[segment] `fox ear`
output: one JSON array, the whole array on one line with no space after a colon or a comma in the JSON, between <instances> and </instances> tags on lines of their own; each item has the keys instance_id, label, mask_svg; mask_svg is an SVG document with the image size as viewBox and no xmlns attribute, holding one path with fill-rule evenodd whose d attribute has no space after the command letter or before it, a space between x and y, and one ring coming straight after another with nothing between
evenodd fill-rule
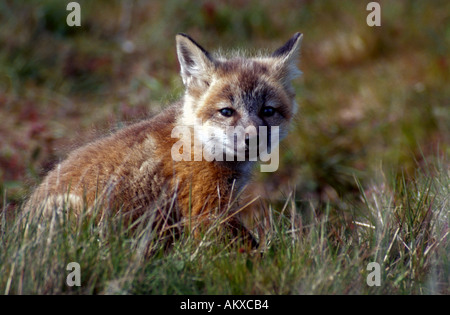
<instances>
[{"instance_id":1,"label":"fox ear","mask_svg":"<svg viewBox=\"0 0 450 315\"><path fill-rule=\"evenodd\" d=\"M297 65L300 53L300 49L303 36L304 35L300 33L296 33L281 47L276 50L271 56L278 60L277 65L281 72L281 78L288 82L302 74L298 68Z\"/></svg>"},{"instance_id":2,"label":"fox ear","mask_svg":"<svg viewBox=\"0 0 450 315\"><path fill-rule=\"evenodd\" d=\"M178 58L181 69L181 76L184 84L187 88L194 81L198 82L207 81L208 77L208 71L214 64L213 60L209 53L192 39L192 38L185 34L179 33L176 37L176 45Z\"/></svg>"}]
</instances>

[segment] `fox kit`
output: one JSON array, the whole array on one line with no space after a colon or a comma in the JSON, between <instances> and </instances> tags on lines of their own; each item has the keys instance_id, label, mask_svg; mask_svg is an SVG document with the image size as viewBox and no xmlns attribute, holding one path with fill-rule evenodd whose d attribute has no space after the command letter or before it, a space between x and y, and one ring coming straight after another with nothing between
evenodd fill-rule
<instances>
[{"instance_id":1,"label":"fox kit","mask_svg":"<svg viewBox=\"0 0 450 315\"><path fill-rule=\"evenodd\" d=\"M74 151L48 174L29 199L26 208L34 213L40 209L47 215L59 211L67 211L76 216L84 209L100 205L99 221L105 211L121 211L134 220L151 211L167 224L183 222L202 222L207 226L214 214L224 214L230 220L225 220L233 230L247 232L233 214L237 204L234 200L249 179L252 165L256 163L245 154L246 159L236 159L239 147L248 152L250 140L257 139L257 143L261 142L260 127L278 128L280 139L286 135L289 123L297 110L291 80L300 74L297 65L302 35L297 33L271 55L248 58L237 54L229 58L209 53L186 34L176 35L176 50L181 69L181 76L186 89L182 98L155 117L126 127L113 134L90 143ZM227 155L227 159L215 159L195 158L195 145L202 145L204 154L218 149L210 144L213 138L224 144L223 153ZM248 131L243 138L227 133L227 127L241 127ZM181 126L195 132L186 137L175 137L173 130ZM174 158L174 153L181 154L184 158ZM214 134L204 132L206 126Z\"/></svg>"}]
</instances>

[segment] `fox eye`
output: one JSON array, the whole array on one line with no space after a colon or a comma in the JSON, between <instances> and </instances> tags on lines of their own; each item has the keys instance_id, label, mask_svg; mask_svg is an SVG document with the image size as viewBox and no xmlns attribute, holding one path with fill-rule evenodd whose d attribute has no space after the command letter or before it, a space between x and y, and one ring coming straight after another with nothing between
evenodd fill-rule
<instances>
[{"instance_id":1,"label":"fox eye","mask_svg":"<svg viewBox=\"0 0 450 315\"><path fill-rule=\"evenodd\" d=\"M234 109L230 108L223 108L219 110L220 114L226 117L231 117L234 113Z\"/></svg>"},{"instance_id":2,"label":"fox eye","mask_svg":"<svg viewBox=\"0 0 450 315\"><path fill-rule=\"evenodd\" d=\"M270 117L274 115L276 110L274 110L276 109L270 106L266 106L262 108L261 115L265 117Z\"/></svg>"}]
</instances>

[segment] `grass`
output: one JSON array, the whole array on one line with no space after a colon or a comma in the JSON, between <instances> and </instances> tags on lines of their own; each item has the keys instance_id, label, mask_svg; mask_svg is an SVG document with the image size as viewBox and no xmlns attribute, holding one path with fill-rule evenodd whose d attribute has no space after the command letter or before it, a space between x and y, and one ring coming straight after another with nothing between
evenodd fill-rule
<instances>
[{"instance_id":1,"label":"grass","mask_svg":"<svg viewBox=\"0 0 450 315\"><path fill-rule=\"evenodd\" d=\"M382 27L370 28L366 24L365 2L345 1L197 1L78 1L82 9L82 27L76 29L65 26L66 3L54 0L36 1L0 1L0 196L0 292L8 294L32 293L49 294L135 293L170 294L333 294L337 293L416 294L449 294L449 171L448 156L450 152L449 69L450 26L448 1L381 1ZM215 230L207 232L202 240L185 233L168 248L144 222L131 232L118 215L100 226L90 219L70 225L59 222L35 222L20 212L23 202L49 169L75 147L129 123L152 115L182 94L183 88L178 73L174 37L177 32L189 33L207 49L232 48L273 50L298 31L305 33L300 67L305 75L295 84L300 110L290 134L282 143L279 171L270 174L256 173L249 195L260 196L257 206L265 209L257 234L263 235L261 253L246 252L238 242ZM72 261L80 262L82 287L66 286L67 264ZM368 262L378 262L381 267L381 287L369 287L366 283Z\"/></svg>"},{"instance_id":2,"label":"grass","mask_svg":"<svg viewBox=\"0 0 450 315\"><path fill-rule=\"evenodd\" d=\"M260 249L256 251L245 250L239 240L231 239L216 226L205 232L201 238L195 238L187 232L167 246L157 232L143 219L130 231L120 215L108 217L100 225L88 217L73 224L56 219L44 221L25 216L15 221L1 220L0 287L8 294L262 294L449 294L450 268L448 198L450 194L449 173L443 168L442 161L421 172L413 182L401 177L397 182L377 182L368 190L361 190L361 200L347 217L331 214L331 205L326 205L323 214L319 215L317 209L311 206L310 213L300 212L293 197L287 198L285 207L278 209L274 208L263 224L265 230ZM64 284L69 273L65 268L69 262L78 262L81 267L81 287L70 287ZM366 279L369 273L366 266L371 262L378 262L381 267L381 286L367 286Z\"/></svg>"}]
</instances>

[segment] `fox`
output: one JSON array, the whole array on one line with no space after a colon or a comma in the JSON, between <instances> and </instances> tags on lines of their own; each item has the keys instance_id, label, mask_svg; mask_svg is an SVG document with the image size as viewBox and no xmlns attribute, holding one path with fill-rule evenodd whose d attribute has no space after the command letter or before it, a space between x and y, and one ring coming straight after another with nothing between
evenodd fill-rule
<instances>
[{"instance_id":1,"label":"fox","mask_svg":"<svg viewBox=\"0 0 450 315\"><path fill-rule=\"evenodd\" d=\"M200 144L206 151L213 150L211 133L203 132L208 128L213 131L213 138L226 144L223 152L232 157L237 157L237 148L244 148L244 152L248 152L250 141L262 142L259 127L277 127L280 140L287 135L290 123L298 110L292 81L301 75L298 64L302 34L297 32L283 45L272 53L249 57L240 52L227 56L222 53L210 53L187 34L179 33L176 37L176 52L180 67L180 74L185 90L181 98L155 116L130 125L102 138L93 141L73 151L47 174L28 199L25 208L32 212L43 211L43 217L65 211L77 218L85 208L101 205L97 220L101 221L107 211L120 211L133 221L150 212L164 222L165 227L183 222L193 222L192 226L210 226L216 214L225 214L225 222L234 235L240 235L254 246L258 243L239 217L234 215L240 204L233 199L240 195L250 180L253 167L257 162L248 158L242 159L193 159L194 144ZM173 129L181 126L196 131L184 138L192 141L183 141L173 135ZM237 137L226 132L229 127L254 128L243 137ZM186 159L173 159L174 147L177 153L182 153Z\"/></svg>"}]
</instances>

